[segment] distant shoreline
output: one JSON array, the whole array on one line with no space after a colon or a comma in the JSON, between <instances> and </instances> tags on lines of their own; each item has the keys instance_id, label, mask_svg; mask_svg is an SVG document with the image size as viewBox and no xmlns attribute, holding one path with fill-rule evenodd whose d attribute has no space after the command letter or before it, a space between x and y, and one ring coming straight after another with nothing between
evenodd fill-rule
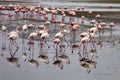
<instances>
[{"instance_id":1,"label":"distant shoreline","mask_svg":"<svg viewBox=\"0 0 120 80\"><path fill-rule=\"evenodd\" d=\"M9 4L9 3L36 3L36 1L0 1L0 5L1 3L8 3ZM10 2L8 3L8 2Z\"/></svg>"},{"instance_id":2,"label":"distant shoreline","mask_svg":"<svg viewBox=\"0 0 120 80\"><path fill-rule=\"evenodd\" d=\"M120 1L68 1L71 2L85 2L94 3L92 2L101 3L120 3Z\"/></svg>"}]
</instances>

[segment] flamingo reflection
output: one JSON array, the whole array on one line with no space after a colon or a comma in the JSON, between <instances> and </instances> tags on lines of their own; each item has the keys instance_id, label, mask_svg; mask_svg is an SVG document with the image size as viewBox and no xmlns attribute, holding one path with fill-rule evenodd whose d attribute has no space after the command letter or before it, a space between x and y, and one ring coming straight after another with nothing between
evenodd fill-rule
<instances>
[{"instance_id":1,"label":"flamingo reflection","mask_svg":"<svg viewBox=\"0 0 120 80\"><path fill-rule=\"evenodd\" d=\"M58 59L62 61L62 62L66 62L66 64L70 64L70 59L67 55L63 54L59 56L58 55Z\"/></svg>"},{"instance_id":2,"label":"flamingo reflection","mask_svg":"<svg viewBox=\"0 0 120 80\"><path fill-rule=\"evenodd\" d=\"M89 73L91 72L91 68L95 69L96 67L97 62L89 59L90 58L85 58L80 55L82 54L79 54L79 58L80 64L81 69L85 70L88 74Z\"/></svg>"},{"instance_id":3,"label":"flamingo reflection","mask_svg":"<svg viewBox=\"0 0 120 80\"><path fill-rule=\"evenodd\" d=\"M18 57L15 57L16 54L18 50L18 48L16 48L16 49L13 53L13 47L11 46L9 47L10 57L7 57L7 60L10 64L15 66L19 68L20 66Z\"/></svg>"}]
</instances>

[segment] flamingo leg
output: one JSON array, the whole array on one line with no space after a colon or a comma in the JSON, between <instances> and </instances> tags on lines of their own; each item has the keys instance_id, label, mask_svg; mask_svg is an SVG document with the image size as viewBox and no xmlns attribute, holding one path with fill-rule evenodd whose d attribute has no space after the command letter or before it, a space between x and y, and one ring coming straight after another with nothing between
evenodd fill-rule
<instances>
[{"instance_id":1,"label":"flamingo leg","mask_svg":"<svg viewBox=\"0 0 120 80\"><path fill-rule=\"evenodd\" d=\"M50 48L50 47L46 39L45 40L46 45L47 43L48 48Z\"/></svg>"}]
</instances>

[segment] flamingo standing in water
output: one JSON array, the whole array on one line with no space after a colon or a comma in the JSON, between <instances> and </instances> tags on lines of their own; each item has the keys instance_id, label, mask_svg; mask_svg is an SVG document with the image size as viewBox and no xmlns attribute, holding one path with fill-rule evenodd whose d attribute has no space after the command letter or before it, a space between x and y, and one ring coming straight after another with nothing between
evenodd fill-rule
<instances>
[{"instance_id":1,"label":"flamingo standing in water","mask_svg":"<svg viewBox=\"0 0 120 80\"><path fill-rule=\"evenodd\" d=\"M22 27L22 32L23 30L22 35L22 46L23 52L22 57L26 63L27 55L25 47L25 43L24 38L26 37L25 33L28 28L27 23L26 25L26 21L25 19L25 23Z\"/></svg>"},{"instance_id":2,"label":"flamingo standing in water","mask_svg":"<svg viewBox=\"0 0 120 80\"><path fill-rule=\"evenodd\" d=\"M6 51L6 30L7 30L6 26L2 25L1 29L2 31L2 51L1 56L5 56L4 55Z\"/></svg>"},{"instance_id":3,"label":"flamingo standing in water","mask_svg":"<svg viewBox=\"0 0 120 80\"><path fill-rule=\"evenodd\" d=\"M59 37L55 37L55 39L53 41L53 46L55 49L57 54L59 48L60 42L61 44L61 39Z\"/></svg>"},{"instance_id":4,"label":"flamingo standing in water","mask_svg":"<svg viewBox=\"0 0 120 80\"><path fill-rule=\"evenodd\" d=\"M96 17L98 23L100 20L101 15L99 14L97 14L96 16L95 14L95 19Z\"/></svg>"},{"instance_id":5,"label":"flamingo standing in water","mask_svg":"<svg viewBox=\"0 0 120 80\"><path fill-rule=\"evenodd\" d=\"M91 26L96 26L97 25L97 21L94 19L90 21Z\"/></svg>"},{"instance_id":6,"label":"flamingo standing in water","mask_svg":"<svg viewBox=\"0 0 120 80\"><path fill-rule=\"evenodd\" d=\"M54 44L56 44L56 46L53 45L53 46L56 50L55 49L56 52L54 58L53 56L54 63L53 61L53 65L61 69L63 69L63 62L62 61L58 59L58 46L60 42L61 42L59 38L55 38L54 40Z\"/></svg>"},{"instance_id":7,"label":"flamingo standing in water","mask_svg":"<svg viewBox=\"0 0 120 80\"><path fill-rule=\"evenodd\" d=\"M90 35L91 41L93 45L94 49L95 47L95 40L96 34L98 30L98 28L97 27L93 27L89 29L88 30L88 31Z\"/></svg>"},{"instance_id":8,"label":"flamingo standing in water","mask_svg":"<svg viewBox=\"0 0 120 80\"><path fill-rule=\"evenodd\" d=\"M30 41L29 42L30 47L29 48L30 52L29 57L31 59L28 60L29 64L38 68L39 64L36 60L33 59L34 55L34 44L33 40L37 37L38 37L38 32L36 31L37 32L32 32L31 35L30 33L28 37Z\"/></svg>"},{"instance_id":9,"label":"flamingo standing in water","mask_svg":"<svg viewBox=\"0 0 120 80\"><path fill-rule=\"evenodd\" d=\"M84 51L82 53L84 58L87 57L88 57L88 51L87 53L88 49L88 44L90 41L90 36L88 32L87 36L85 32L81 34L82 38L80 40L80 48L84 48L82 50ZM82 36L83 34L84 36L85 37ZM85 33L85 34L84 35L84 33Z\"/></svg>"},{"instance_id":10,"label":"flamingo standing in water","mask_svg":"<svg viewBox=\"0 0 120 80\"><path fill-rule=\"evenodd\" d=\"M38 36L38 32L37 31L35 32L30 33L28 37L29 41L28 43L29 45L30 55L31 53L33 57L34 53L34 38L35 40ZM30 56L29 55L29 57L30 57Z\"/></svg>"},{"instance_id":11,"label":"flamingo standing in water","mask_svg":"<svg viewBox=\"0 0 120 80\"><path fill-rule=\"evenodd\" d=\"M76 46L77 49L79 46L75 44L76 36L76 32L78 29L79 27L80 29L80 24L71 24L72 37L70 38L72 38L71 45L72 49L72 53L74 53L73 50ZM73 22L72 21L72 23L73 23Z\"/></svg>"},{"instance_id":12,"label":"flamingo standing in water","mask_svg":"<svg viewBox=\"0 0 120 80\"><path fill-rule=\"evenodd\" d=\"M111 22L109 25L110 29L111 29L110 34L111 37L112 35L112 28L115 27L115 22Z\"/></svg>"},{"instance_id":13,"label":"flamingo standing in water","mask_svg":"<svg viewBox=\"0 0 120 80\"><path fill-rule=\"evenodd\" d=\"M19 38L19 31L10 31L12 32L8 33L7 37L9 41L10 40L9 48L10 46L11 48L12 44L18 49L18 45L16 41L17 38Z\"/></svg>"},{"instance_id":14,"label":"flamingo standing in water","mask_svg":"<svg viewBox=\"0 0 120 80\"><path fill-rule=\"evenodd\" d=\"M66 43L68 44L67 40L65 39L65 35L70 32L68 31L70 30L65 30L67 29L63 30L55 34L55 38L59 38L61 42L62 45L62 40L65 40Z\"/></svg>"},{"instance_id":15,"label":"flamingo standing in water","mask_svg":"<svg viewBox=\"0 0 120 80\"><path fill-rule=\"evenodd\" d=\"M47 41L46 40L49 37L49 34L42 30L40 31L39 31L39 35L40 35L40 45L39 48L40 48L40 51L39 51L40 55L38 56L39 60L47 64L49 64L49 59L48 56L46 54L47 54L47 52L50 47L50 46L48 45L48 49L44 51L45 48L42 47L44 46L44 42L46 43ZM48 44L48 43L47 44Z\"/></svg>"},{"instance_id":16,"label":"flamingo standing in water","mask_svg":"<svg viewBox=\"0 0 120 80\"><path fill-rule=\"evenodd\" d=\"M40 41L45 42L48 46L49 49L50 47L46 39L50 37L49 36L48 30L49 29L45 28L40 36L41 41L40 39Z\"/></svg>"},{"instance_id":17,"label":"flamingo standing in water","mask_svg":"<svg viewBox=\"0 0 120 80\"><path fill-rule=\"evenodd\" d=\"M115 27L115 22L111 22L109 25L110 29L110 36L111 40L112 38L113 33L112 35L113 27ZM115 45L114 40L113 40L110 42L114 44L112 45Z\"/></svg>"},{"instance_id":18,"label":"flamingo standing in water","mask_svg":"<svg viewBox=\"0 0 120 80\"><path fill-rule=\"evenodd\" d=\"M8 13L8 17L12 17L14 15L8 11L11 10L12 6L13 7L15 6L13 4L9 4L7 7Z\"/></svg>"}]
</instances>

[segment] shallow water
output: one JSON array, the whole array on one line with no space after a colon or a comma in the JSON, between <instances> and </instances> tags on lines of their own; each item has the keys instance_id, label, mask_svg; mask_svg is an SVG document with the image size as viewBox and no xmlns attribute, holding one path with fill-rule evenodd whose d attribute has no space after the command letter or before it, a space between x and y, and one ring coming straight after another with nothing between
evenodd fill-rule
<instances>
[{"instance_id":1,"label":"shallow water","mask_svg":"<svg viewBox=\"0 0 120 80\"><path fill-rule=\"evenodd\" d=\"M76 53L78 53L78 49L75 49L74 53L73 54L69 45L68 49L67 47L64 54L68 55L70 59L70 64L66 64L66 62L63 62L63 66L64 66L62 70L58 68L56 68L53 64L54 61L53 58L55 55L55 50L53 46L53 40L55 33L57 32L61 29L57 28L56 32L55 31L54 30L55 24L51 24L47 27L50 29L50 38L48 39L50 47L48 50L47 54L46 54L49 58L50 63L48 64L46 64L42 62L38 59L38 57L40 54L39 50L40 52L38 41L35 41L34 59L38 61L39 65L37 69L36 67L30 65L28 62L29 61L25 62L24 61L22 58L22 53L24 52L23 47L24 44L22 44L22 37L21 37L17 39L17 42L19 46L19 49L14 56L19 58L19 61L20 67L18 68L13 65L9 64L6 58L11 56L10 55L9 47L9 42L10 41L6 40L6 51L4 56L0 56L0 78L3 80L40 80L38 79L47 80L119 80L120 76L119 77L120 71L120 62L119 64L120 56L119 52L120 50L120 30L119 24L120 26L120 15L118 15L115 19L116 15L112 15L113 18L110 18L109 17L110 14L104 15L106 18L101 19L107 24L103 40L103 47L98 47L100 46L95 47L97 48L98 57L96 60L96 58L93 60L97 62L96 67L95 69L91 68L90 67L91 71L92 72L88 73L80 67L79 55ZM118 14L119 14L120 8L120 4L118 3L110 3L111 4L113 5L113 9L109 9L107 6L109 5L108 4L95 2L96 3L88 2L83 2L79 3L75 2L74 3L68 2L39 2L44 6L51 6L62 7L65 5L69 6L71 8L75 8L78 6L84 6L86 11L92 10L93 11L101 12L101 13L105 11L108 12L115 12ZM0 15L0 23L2 23L6 24L7 27L13 27L9 29L10 31L14 29L18 25L21 27L24 23L23 17L16 19L18 18L14 17L8 18L7 15ZM77 31L76 35L77 33L75 40L73 38L75 37L72 37L73 32L72 32L66 36L66 37L69 42L73 40L76 44L79 44L79 39L80 41L79 34L84 31L85 31L90 27L88 26L84 26L84 25ZM113 30L113 37L112 39L110 38L109 31L110 33L109 26L110 22L114 21L112 20L116 21L116 26ZM27 20L27 24L32 23L33 23L37 26L41 24L43 24L43 22L37 21L33 18ZM30 52L29 49L29 45L27 45L28 39L25 38L25 49L27 53L28 56ZM93 19L88 17L85 20L85 24L90 25L89 22L89 21ZM106 41L112 40L113 39L115 41L115 45L110 44L112 43L107 43ZM97 34L97 41L99 41L99 38ZM61 20L61 17L58 15L59 20ZM3 37L0 37L0 39L2 42ZM1 42L0 47L4 46ZM78 19L79 18L75 18L76 23ZM0 36L2 36L2 30L0 33ZM13 51L15 50L14 46L13 48L12 47ZM66 23L68 19L67 17L66 21ZM56 25L58 26L58 22ZM64 53L60 53L58 54L62 54ZM81 18L80 21L78 22L81 22Z\"/></svg>"}]
</instances>

